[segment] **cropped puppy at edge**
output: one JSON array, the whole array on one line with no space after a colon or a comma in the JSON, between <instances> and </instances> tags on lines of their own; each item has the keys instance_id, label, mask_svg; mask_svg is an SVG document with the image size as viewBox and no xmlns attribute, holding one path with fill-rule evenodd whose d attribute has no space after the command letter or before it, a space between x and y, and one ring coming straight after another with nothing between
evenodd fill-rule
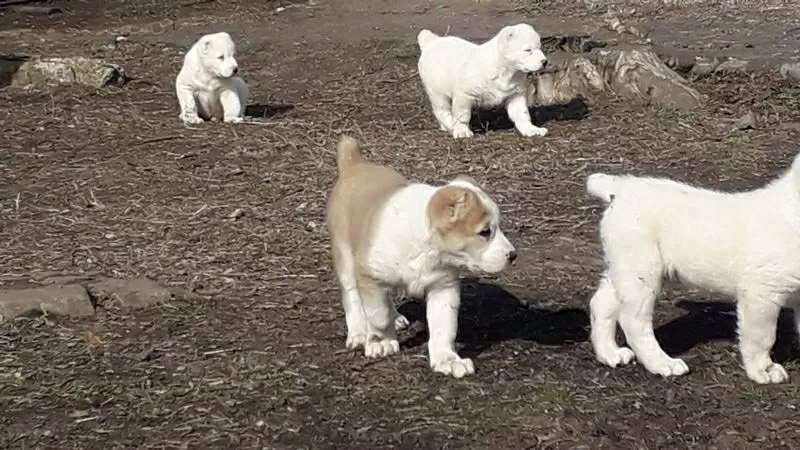
<instances>
[{"instance_id":1,"label":"cropped puppy at edge","mask_svg":"<svg viewBox=\"0 0 800 450\"><path fill-rule=\"evenodd\" d=\"M206 120L216 119L231 123L242 122L249 94L247 86L243 80L237 76L238 66L235 56L235 45L227 32L203 35L190 49L185 56L183 66L176 78L176 91L181 110L180 117L185 124L199 124Z\"/></svg>"},{"instance_id":2,"label":"cropped puppy at edge","mask_svg":"<svg viewBox=\"0 0 800 450\"><path fill-rule=\"evenodd\" d=\"M778 317L782 307L794 307L795 325L800 328L800 154L789 169L764 187L744 192L726 193L703 189L664 179L592 174L587 181L588 192L609 204L600 223L600 234L608 267L590 303L591 317L591 339L597 359L610 367L628 363L635 357L651 373L667 376L686 374L689 369L683 360L669 357L658 344L654 334L652 319L655 300L662 287L664 276L687 284L721 293L736 299L740 353L747 376L759 384L780 383L788 380L787 372L770 358L770 352L775 342ZM618 346L615 341L616 323L621 326L630 349Z\"/></svg>"},{"instance_id":3,"label":"cropped puppy at edge","mask_svg":"<svg viewBox=\"0 0 800 450\"><path fill-rule=\"evenodd\" d=\"M346 316L348 348L364 347L365 356L374 358L383 357L399 352L396 329L408 326L408 321L397 312L390 295L398 291L416 297L425 297L429 334L428 351L432 370L459 378L474 373L473 361L459 357L455 348L460 297L459 273L462 268L475 272L498 273L516 259L516 251L500 229L500 209L472 178L462 175L440 187L410 182L393 169L368 162L361 157L357 141L345 136L340 140L337 150L338 179L329 197L327 216L334 266L342 291L342 301Z\"/></svg>"},{"instance_id":4,"label":"cropped puppy at edge","mask_svg":"<svg viewBox=\"0 0 800 450\"><path fill-rule=\"evenodd\" d=\"M419 32L417 41L421 51L418 63L418 70L434 114L442 130L451 132L454 138L468 138L474 136L469 126L473 109L503 106L520 134L527 137L547 135L547 129L538 127L532 124L526 98L527 74L546 68L547 58L541 50L540 36L528 23L504 27L493 39L479 45L454 36L439 36L425 29Z\"/></svg>"}]
</instances>

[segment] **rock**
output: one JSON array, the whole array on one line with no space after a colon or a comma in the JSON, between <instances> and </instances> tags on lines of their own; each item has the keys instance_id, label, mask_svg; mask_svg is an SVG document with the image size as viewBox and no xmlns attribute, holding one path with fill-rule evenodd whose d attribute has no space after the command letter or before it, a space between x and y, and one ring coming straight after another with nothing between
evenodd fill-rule
<instances>
[{"instance_id":1,"label":"rock","mask_svg":"<svg viewBox=\"0 0 800 450\"><path fill-rule=\"evenodd\" d=\"M31 58L14 55L0 55L0 88L9 85L18 87L37 86L44 86L56 84L80 84L99 88L109 85L123 85L129 80L122 68L99 59L80 57L48 58Z\"/></svg>"},{"instance_id":2,"label":"rock","mask_svg":"<svg viewBox=\"0 0 800 450\"><path fill-rule=\"evenodd\" d=\"M717 66L714 70L714 72L748 72L750 61L736 58L730 56L728 59Z\"/></svg>"},{"instance_id":3,"label":"rock","mask_svg":"<svg viewBox=\"0 0 800 450\"><path fill-rule=\"evenodd\" d=\"M161 303L165 303L172 299L173 295L169 289L154 281L145 278L124 280L122 279L107 278L89 283L87 287L92 296L97 299L99 304L103 306L115 305L120 307L137 309Z\"/></svg>"},{"instance_id":4,"label":"rock","mask_svg":"<svg viewBox=\"0 0 800 450\"><path fill-rule=\"evenodd\" d=\"M538 75L528 92L528 105L551 105L570 101L578 96L589 97L595 93L604 91L605 86L603 78L599 71L589 59L579 56L566 63L564 67L553 72Z\"/></svg>"},{"instance_id":5,"label":"rock","mask_svg":"<svg viewBox=\"0 0 800 450\"><path fill-rule=\"evenodd\" d=\"M86 316L95 314L95 308L86 289L78 284L71 284L67 285L58 285L29 289L16 289L0 290L0 321L40 311L42 312L68 316Z\"/></svg>"},{"instance_id":6,"label":"rock","mask_svg":"<svg viewBox=\"0 0 800 450\"><path fill-rule=\"evenodd\" d=\"M748 111L745 115L739 118L734 125L736 129L741 130L752 129L756 128L757 124L757 117L753 111Z\"/></svg>"},{"instance_id":7,"label":"rock","mask_svg":"<svg viewBox=\"0 0 800 450\"><path fill-rule=\"evenodd\" d=\"M695 58L695 62L690 71L690 74L697 77L700 77L708 75L714 72L716 68L720 65L720 61L716 58L712 58L702 57L699 56Z\"/></svg>"},{"instance_id":8,"label":"rock","mask_svg":"<svg viewBox=\"0 0 800 450\"><path fill-rule=\"evenodd\" d=\"M632 99L638 99L644 102L687 110L695 108L705 103L706 97L690 86L687 80L665 65L656 53L646 48L632 48L613 50L599 50L596 63L608 87L620 96Z\"/></svg>"},{"instance_id":9,"label":"rock","mask_svg":"<svg viewBox=\"0 0 800 450\"><path fill-rule=\"evenodd\" d=\"M783 63L779 69L779 73L784 76L800 81L800 63Z\"/></svg>"}]
</instances>

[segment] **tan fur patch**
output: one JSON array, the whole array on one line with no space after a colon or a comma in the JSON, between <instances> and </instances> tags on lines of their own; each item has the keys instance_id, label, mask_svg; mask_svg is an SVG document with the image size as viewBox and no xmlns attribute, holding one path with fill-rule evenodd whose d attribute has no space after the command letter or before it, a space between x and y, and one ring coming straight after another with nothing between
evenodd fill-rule
<instances>
[{"instance_id":1,"label":"tan fur patch","mask_svg":"<svg viewBox=\"0 0 800 450\"><path fill-rule=\"evenodd\" d=\"M339 144L338 163L340 170L339 177L329 197L327 212L327 220L333 248L334 261L338 266L342 257L356 258L351 263L357 267L371 244L375 218L381 206L385 204L388 198L398 190L408 184L407 180L393 169L368 162L361 157L357 143L353 138L343 137ZM341 251L347 251L350 255L342 255Z\"/></svg>"},{"instance_id":2,"label":"tan fur patch","mask_svg":"<svg viewBox=\"0 0 800 450\"><path fill-rule=\"evenodd\" d=\"M490 213L481 202L475 192L468 188L457 186L447 186L439 190L430 200L427 211L434 231L439 235L447 250L454 251L465 251L469 253L475 253L488 244L487 240L478 234L485 228L490 217Z\"/></svg>"}]
</instances>

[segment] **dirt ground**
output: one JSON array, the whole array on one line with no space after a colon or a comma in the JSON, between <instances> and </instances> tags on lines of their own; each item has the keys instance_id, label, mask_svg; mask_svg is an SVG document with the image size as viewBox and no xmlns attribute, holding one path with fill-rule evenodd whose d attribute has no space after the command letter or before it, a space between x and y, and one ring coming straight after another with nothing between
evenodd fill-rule
<instances>
[{"instance_id":1,"label":"dirt ground","mask_svg":"<svg viewBox=\"0 0 800 450\"><path fill-rule=\"evenodd\" d=\"M781 386L756 386L744 376L735 347L735 318L729 305L708 294L681 288L668 290L657 308L658 337L668 352L684 356L692 371L679 379L660 379L637 365L611 370L594 361L589 342L587 307L602 265L596 230L601 206L584 194L584 178L595 170L669 176L715 188L744 189L761 185L787 167L795 152L800 123L800 85L767 73L719 75L694 82L709 98L708 106L690 113L655 109L608 97L592 103L586 112L533 110L551 133L544 139L523 138L505 126L492 126L469 141L455 141L436 127L414 69L413 41L420 26L482 39L507 22L526 17L546 34L587 26L604 12L565 2L414 2L318 0L316 4L245 0L226 1L78 0L53 3L65 12L47 17L0 12L0 51L56 55L95 54L122 65L135 79L122 88L61 87L45 91L0 90L0 287L45 274L95 273L111 277L150 277L184 293L171 304L135 311L101 310L92 318L28 317L0 324L0 448L612 448L796 448L800 445L798 345L789 315L782 319L774 357L785 364L792 380ZM377 362L344 348L345 325L330 261L323 207L334 177L334 144L342 132L362 139L367 157L393 166L413 179L435 183L466 172L488 187L502 208L504 229L520 251L517 265L495 280L466 280L458 336L462 354L474 358L477 374L461 381L435 374L427 367L423 305L407 300L399 308L414 321L398 355ZM172 84L185 50L202 32L230 30L239 44L238 59L256 104L248 111L261 122L233 126L213 122L189 129L180 124ZM684 48L750 35L750 46L710 47L765 54L765 48L797 48L797 11L776 9L707 7L641 8L630 17L663 26L654 32L665 43ZM733 130L734 121L750 110L760 117L755 130ZM703 37L676 28L681 17L687 30L705 30ZM111 44L120 32L129 36L115 48Z\"/></svg>"}]
</instances>

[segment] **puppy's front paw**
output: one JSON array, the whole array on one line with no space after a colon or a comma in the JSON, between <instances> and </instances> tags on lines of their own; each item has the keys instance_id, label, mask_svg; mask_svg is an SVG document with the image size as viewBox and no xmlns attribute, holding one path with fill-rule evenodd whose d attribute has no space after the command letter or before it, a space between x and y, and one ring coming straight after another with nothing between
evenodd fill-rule
<instances>
[{"instance_id":1,"label":"puppy's front paw","mask_svg":"<svg viewBox=\"0 0 800 450\"><path fill-rule=\"evenodd\" d=\"M461 358L455 355L454 357L440 361L432 362L432 369L436 372L452 376L455 378L459 379L467 375L471 375L475 373L474 365L472 360L468 358Z\"/></svg>"},{"instance_id":2,"label":"puppy's front paw","mask_svg":"<svg viewBox=\"0 0 800 450\"><path fill-rule=\"evenodd\" d=\"M664 377L684 375L689 372L688 366L682 359L672 358L667 358L663 361L658 363L651 368L647 368L650 372Z\"/></svg>"},{"instance_id":3,"label":"puppy's front paw","mask_svg":"<svg viewBox=\"0 0 800 450\"><path fill-rule=\"evenodd\" d=\"M194 115L183 115L182 114L181 119L185 125L196 125L201 124L205 121L197 115L196 114Z\"/></svg>"},{"instance_id":4,"label":"puppy's front paw","mask_svg":"<svg viewBox=\"0 0 800 450\"><path fill-rule=\"evenodd\" d=\"M766 370L756 371L748 371L747 373L748 377L757 383L762 384L776 384L788 381L789 377L785 369L780 364L772 363Z\"/></svg>"},{"instance_id":5,"label":"puppy's front paw","mask_svg":"<svg viewBox=\"0 0 800 450\"><path fill-rule=\"evenodd\" d=\"M407 329L410 325L410 323L408 319L404 316L400 314L399 314L397 318L396 318L394 323L396 331L401 331Z\"/></svg>"},{"instance_id":6,"label":"puppy's front paw","mask_svg":"<svg viewBox=\"0 0 800 450\"><path fill-rule=\"evenodd\" d=\"M634 359L635 355L633 351L626 347L620 347L622 348L610 349L602 352L598 351L596 354L596 359L600 362L610 367L614 368L620 365L627 365Z\"/></svg>"},{"instance_id":7,"label":"puppy's front paw","mask_svg":"<svg viewBox=\"0 0 800 450\"><path fill-rule=\"evenodd\" d=\"M473 133L468 126L461 124L457 124L453 129L452 134L454 138L459 139L465 138L469 138L473 137Z\"/></svg>"},{"instance_id":8,"label":"puppy's front paw","mask_svg":"<svg viewBox=\"0 0 800 450\"><path fill-rule=\"evenodd\" d=\"M346 341L346 348L351 349L355 349L359 348L363 346L366 340L366 336L362 333L348 333Z\"/></svg>"},{"instance_id":9,"label":"puppy's front paw","mask_svg":"<svg viewBox=\"0 0 800 450\"><path fill-rule=\"evenodd\" d=\"M378 340L371 340L364 344L365 356L372 358L380 358L392 355L399 352L399 342L395 339L382 339Z\"/></svg>"},{"instance_id":10,"label":"puppy's front paw","mask_svg":"<svg viewBox=\"0 0 800 450\"><path fill-rule=\"evenodd\" d=\"M521 134L525 137L529 137L546 136L548 133L547 128L537 127L533 125L528 126L530 127L524 127L519 130Z\"/></svg>"},{"instance_id":11,"label":"puppy's front paw","mask_svg":"<svg viewBox=\"0 0 800 450\"><path fill-rule=\"evenodd\" d=\"M244 119L241 117L227 117L229 118L224 118L224 122L236 124L244 122Z\"/></svg>"}]
</instances>

